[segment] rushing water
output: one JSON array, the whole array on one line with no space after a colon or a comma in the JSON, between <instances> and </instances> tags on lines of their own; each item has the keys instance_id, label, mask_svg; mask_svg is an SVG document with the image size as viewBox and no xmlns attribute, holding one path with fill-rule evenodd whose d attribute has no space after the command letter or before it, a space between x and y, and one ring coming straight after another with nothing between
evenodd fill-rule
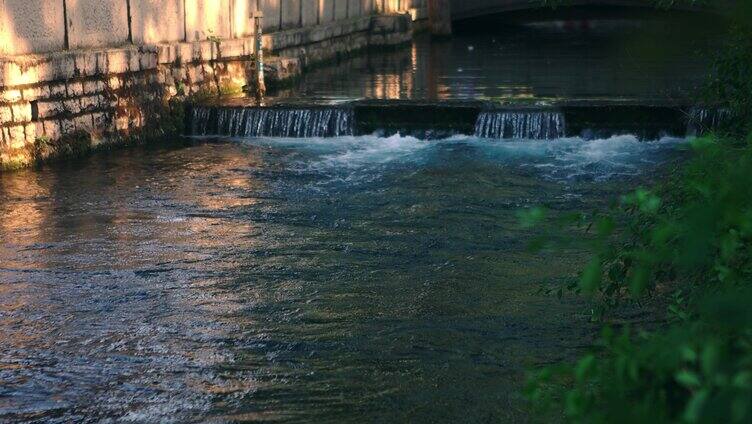
<instances>
[{"instance_id":1,"label":"rushing water","mask_svg":"<svg viewBox=\"0 0 752 424\"><path fill-rule=\"evenodd\" d=\"M238 137L334 137L350 135L354 135L354 118L352 109L332 108L286 108L282 109L270 108L221 108L195 107L192 111L191 122L193 135L220 135Z\"/></svg>"},{"instance_id":2,"label":"rushing water","mask_svg":"<svg viewBox=\"0 0 752 424\"><path fill-rule=\"evenodd\" d=\"M584 344L589 333L578 301L537 294L540 284L558 284L574 276L584 254L581 243L553 254L527 252L527 243L544 233L563 240L583 238L581 232L519 228L517 212L526 206L544 204L556 214L599 207L617 193L652 176L660 164L675 157L682 142L668 139L644 144L629 136L590 141L578 139L496 141L462 137L432 142L397 136L290 139L258 138L199 144L179 149L118 151L60 166L0 176L0 388L0 421L80 422L113 419L136 422L260 421L355 422L499 421L523 419L525 407L518 392L526 367L563 359Z\"/></svg>"}]
</instances>

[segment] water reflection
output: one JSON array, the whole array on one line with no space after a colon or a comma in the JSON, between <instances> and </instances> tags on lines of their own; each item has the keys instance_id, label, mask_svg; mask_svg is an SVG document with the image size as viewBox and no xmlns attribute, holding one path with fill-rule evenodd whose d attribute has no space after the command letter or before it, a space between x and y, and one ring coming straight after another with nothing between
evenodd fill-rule
<instances>
[{"instance_id":1,"label":"water reflection","mask_svg":"<svg viewBox=\"0 0 752 424\"><path fill-rule=\"evenodd\" d=\"M327 101L356 98L445 100L456 99L518 100L542 98L613 99L639 99L645 101L681 101L694 98L706 78L711 53L717 40L710 24L697 26L697 17L673 17L659 16L641 21L616 21L606 25L591 24L592 28L575 31L568 27L558 27L556 22L537 25L515 26L500 22L493 31L460 33L450 40L439 41L420 36L410 48L355 57L343 61L337 66L322 68L306 74L295 88L280 95L284 97L319 99ZM656 40L662 40L660 48L652 47Z\"/></svg>"}]
</instances>

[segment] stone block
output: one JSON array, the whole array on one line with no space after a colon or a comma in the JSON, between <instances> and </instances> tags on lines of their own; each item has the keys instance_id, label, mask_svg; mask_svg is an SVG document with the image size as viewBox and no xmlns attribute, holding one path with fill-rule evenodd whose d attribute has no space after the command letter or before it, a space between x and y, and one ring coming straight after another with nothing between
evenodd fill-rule
<instances>
[{"instance_id":1,"label":"stone block","mask_svg":"<svg viewBox=\"0 0 752 424\"><path fill-rule=\"evenodd\" d=\"M361 0L362 15L365 16L373 14L375 11L375 6L376 0Z\"/></svg>"},{"instance_id":2,"label":"stone block","mask_svg":"<svg viewBox=\"0 0 752 424\"><path fill-rule=\"evenodd\" d=\"M362 6L362 0L346 0L348 3L348 18L352 18L359 17L363 15Z\"/></svg>"},{"instance_id":3,"label":"stone block","mask_svg":"<svg viewBox=\"0 0 752 424\"><path fill-rule=\"evenodd\" d=\"M74 132L76 129L74 122L74 120L72 119L64 118L66 119L61 119L58 121L61 135L66 135Z\"/></svg>"},{"instance_id":4,"label":"stone block","mask_svg":"<svg viewBox=\"0 0 752 424\"><path fill-rule=\"evenodd\" d=\"M348 18L349 4L349 0L338 0L335 2L334 19L337 20L343 20Z\"/></svg>"},{"instance_id":5,"label":"stone block","mask_svg":"<svg viewBox=\"0 0 752 424\"><path fill-rule=\"evenodd\" d=\"M232 37L239 38L251 36L254 32L254 24L253 19L251 16L256 9L256 0L234 0L230 3L233 8L231 16L231 23Z\"/></svg>"},{"instance_id":6,"label":"stone block","mask_svg":"<svg viewBox=\"0 0 752 424\"><path fill-rule=\"evenodd\" d=\"M79 99L65 99L62 103L64 113L69 114L79 114L81 111L81 104Z\"/></svg>"},{"instance_id":7,"label":"stone block","mask_svg":"<svg viewBox=\"0 0 752 424\"><path fill-rule=\"evenodd\" d=\"M35 86L33 87L29 87L22 89L22 96L23 100L28 101L32 101L36 100L41 97L43 97L43 86Z\"/></svg>"},{"instance_id":8,"label":"stone block","mask_svg":"<svg viewBox=\"0 0 752 424\"><path fill-rule=\"evenodd\" d=\"M113 74L120 74L128 72L130 68L130 55L129 50L121 49L110 49L106 51L106 57L107 63L108 73Z\"/></svg>"},{"instance_id":9,"label":"stone block","mask_svg":"<svg viewBox=\"0 0 752 424\"><path fill-rule=\"evenodd\" d=\"M335 16L336 0L318 0L319 12L319 20L320 24L328 23L333 21Z\"/></svg>"},{"instance_id":10,"label":"stone block","mask_svg":"<svg viewBox=\"0 0 752 424\"><path fill-rule=\"evenodd\" d=\"M280 29L281 25L280 0L258 0L260 8L264 15L263 22L264 32L272 32Z\"/></svg>"},{"instance_id":11,"label":"stone block","mask_svg":"<svg viewBox=\"0 0 752 424\"><path fill-rule=\"evenodd\" d=\"M43 135L51 140L57 140L61 138L61 133L60 126L57 121L51 120L45 120L37 123L37 135ZM39 130L41 125L41 131Z\"/></svg>"},{"instance_id":12,"label":"stone block","mask_svg":"<svg viewBox=\"0 0 752 424\"><path fill-rule=\"evenodd\" d=\"M50 90L50 96L47 98L61 98L66 96L67 94L67 87L65 83L56 83L49 86Z\"/></svg>"},{"instance_id":13,"label":"stone block","mask_svg":"<svg viewBox=\"0 0 752 424\"><path fill-rule=\"evenodd\" d=\"M24 147L26 141L25 132L25 126L20 125L8 127L9 138L8 139L10 148L15 149Z\"/></svg>"},{"instance_id":14,"label":"stone block","mask_svg":"<svg viewBox=\"0 0 752 424\"><path fill-rule=\"evenodd\" d=\"M83 83L83 88L84 94L90 95L98 93L104 91L104 83L100 80L88 80Z\"/></svg>"},{"instance_id":15,"label":"stone block","mask_svg":"<svg viewBox=\"0 0 752 424\"><path fill-rule=\"evenodd\" d=\"M40 101L37 105L39 118L43 119L55 117L64 112L64 108L61 102L53 101Z\"/></svg>"},{"instance_id":16,"label":"stone block","mask_svg":"<svg viewBox=\"0 0 752 424\"><path fill-rule=\"evenodd\" d=\"M27 143L32 144L34 143L37 137L37 132L36 130L37 128L35 123L29 123L24 126L24 130L26 141Z\"/></svg>"},{"instance_id":17,"label":"stone block","mask_svg":"<svg viewBox=\"0 0 752 424\"><path fill-rule=\"evenodd\" d=\"M91 114L83 114L73 118L73 123L76 130L91 132L95 128L94 125Z\"/></svg>"},{"instance_id":18,"label":"stone block","mask_svg":"<svg viewBox=\"0 0 752 424\"><path fill-rule=\"evenodd\" d=\"M136 50L127 50L129 72L137 72L141 70L141 57L140 53Z\"/></svg>"},{"instance_id":19,"label":"stone block","mask_svg":"<svg viewBox=\"0 0 752 424\"><path fill-rule=\"evenodd\" d=\"M157 60L158 64L169 64L173 63L177 60L178 54L178 44L162 44L157 46Z\"/></svg>"},{"instance_id":20,"label":"stone block","mask_svg":"<svg viewBox=\"0 0 752 424\"><path fill-rule=\"evenodd\" d=\"M83 112L92 112L100 108L100 95L91 95L93 96L88 96L80 98L81 110Z\"/></svg>"},{"instance_id":21,"label":"stone block","mask_svg":"<svg viewBox=\"0 0 752 424\"><path fill-rule=\"evenodd\" d=\"M214 37L221 38L231 38L230 0L185 0L186 28L186 37L187 41L200 41L209 39Z\"/></svg>"},{"instance_id":22,"label":"stone block","mask_svg":"<svg viewBox=\"0 0 752 424\"><path fill-rule=\"evenodd\" d=\"M244 40L240 39L235 39L231 40L223 40L220 44L218 50L218 58L231 58L247 56L251 54L251 52L245 49L245 44Z\"/></svg>"},{"instance_id":23,"label":"stone block","mask_svg":"<svg viewBox=\"0 0 752 424\"><path fill-rule=\"evenodd\" d=\"M68 82L66 85L66 92L68 97L76 97L84 95L84 88L82 82L78 81L73 82Z\"/></svg>"},{"instance_id":24,"label":"stone block","mask_svg":"<svg viewBox=\"0 0 752 424\"><path fill-rule=\"evenodd\" d=\"M13 121L11 109L11 107L6 105L0 105L0 126L2 126L9 123Z\"/></svg>"},{"instance_id":25,"label":"stone block","mask_svg":"<svg viewBox=\"0 0 752 424\"><path fill-rule=\"evenodd\" d=\"M107 89L112 90L116 90L120 89L122 84L121 82L121 78L117 76L112 76L108 78L106 83Z\"/></svg>"},{"instance_id":26,"label":"stone block","mask_svg":"<svg viewBox=\"0 0 752 424\"><path fill-rule=\"evenodd\" d=\"M319 20L319 0L315 0L309 1L303 0L301 4L302 20L302 27L309 27L317 25Z\"/></svg>"},{"instance_id":27,"label":"stone block","mask_svg":"<svg viewBox=\"0 0 752 424\"><path fill-rule=\"evenodd\" d=\"M181 41L185 39L185 13L183 0L131 0L131 13L133 42L137 44L152 44ZM195 2L187 2L192 6Z\"/></svg>"},{"instance_id":28,"label":"stone block","mask_svg":"<svg viewBox=\"0 0 752 424\"><path fill-rule=\"evenodd\" d=\"M65 26L62 1L38 0L1 0L0 5L0 55L13 55L48 52L62 50L64 46Z\"/></svg>"},{"instance_id":29,"label":"stone block","mask_svg":"<svg viewBox=\"0 0 752 424\"><path fill-rule=\"evenodd\" d=\"M0 94L0 101L4 102L11 103L17 102L22 100L22 91L17 89L5 89Z\"/></svg>"},{"instance_id":30,"label":"stone block","mask_svg":"<svg viewBox=\"0 0 752 424\"><path fill-rule=\"evenodd\" d=\"M282 9L281 16L281 28L284 29L297 28L301 26L301 0L280 0L280 4Z\"/></svg>"},{"instance_id":31,"label":"stone block","mask_svg":"<svg viewBox=\"0 0 752 424\"><path fill-rule=\"evenodd\" d=\"M13 117L13 121L17 123L23 123L30 122L32 118L32 111L31 104L26 102L22 103L17 103L12 105L11 109Z\"/></svg>"},{"instance_id":32,"label":"stone block","mask_svg":"<svg viewBox=\"0 0 752 424\"><path fill-rule=\"evenodd\" d=\"M149 70L153 70L157 68L158 64L158 60L157 53L152 51L145 52L138 52L139 58L139 67L141 71Z\"/></svg>"},{"instance_id":33,"label":"stone block","mask_svg":"<svg viewBox=\"0 0 752 424\"><path fill-rule=\"evenodd\" d=\"M128 43L128 21L127 2L123 1L83 0L66 0L68 23L68 31L69 45L71 49L76 49L92 47L115 46Z\"/></svg>"}]
</instances>

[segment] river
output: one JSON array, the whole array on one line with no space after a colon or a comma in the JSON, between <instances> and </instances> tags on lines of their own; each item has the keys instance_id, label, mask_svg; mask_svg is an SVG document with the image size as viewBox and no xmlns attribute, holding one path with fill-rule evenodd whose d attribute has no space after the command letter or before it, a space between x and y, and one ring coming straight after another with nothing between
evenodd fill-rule
<instances>
[{"instance_id":1,"label":"river","mask_svg":"<svg viewBox=\"0 0 752 424\"><path fill-rule=\"evenodd\" d=\"M581 229L558 226L557 219L571 213L602 209L631 188L648 184L681 158L687 141L670 137L645 142L627 134L604 139L492 140L463 136L429 141L403 136L375 136L295 139L273 138L201 140L107 152L41 169L0 174L0 422L398 422L489 422L526 420L529 415L520 391L528 368L565 360L587 345L593 332L587 321L587 301L567 294L562 300L539 291L573 281L587 255L588 235ZM700 80L696 67L681 68L681 77L667 78L655 68L649 75L625 70L623 85L607 63L616 60L597 49L581 49L606 35L576 31L563 42L545 29L542 36L553 41L525 57L511 44L497 50L498 39L480 43L477 34L455 37L446 63L433 77L418 71L431 44L353 59L312 72L288 94L332 101L345 98L500 98L520 96L633 97L683 92ZM520 226L519 211L539 204L550 210L549 218L533 229ZM530 251L529 245L542 237L567 247ZM594 59L582 62L583 50Z\"/></svg>"}]
</instances>

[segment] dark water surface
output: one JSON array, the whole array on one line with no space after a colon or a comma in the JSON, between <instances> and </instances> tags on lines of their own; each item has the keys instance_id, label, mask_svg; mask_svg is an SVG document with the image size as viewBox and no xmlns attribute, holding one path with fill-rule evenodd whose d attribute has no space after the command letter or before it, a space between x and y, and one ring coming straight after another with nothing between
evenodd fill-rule
<instances>
[{"instance_id":1,"label":"dark water surface","mask_svg":"<svg viewBox=\"0 0 752 424\"><path fill-rule=\"evenodd\" d=\"M585 253L581 248L538 254L526 252L527 243L548 230L522 230L518 225L518 209L544 203L557 214L599 207L618 192L651 175L659 164L674 157L681 143L673 139L644 144L627 135L606 140L500 141L461 138L429 142L408 138L264 139L200 144L179 149L118 151L62 166L0 175L0 421L74 422L113 419L136 422L260 421L323 422L479 422L523 419L525 407L518 392L526 367L559 360L587 342L582 303L536 294L540 284L560 284L573 276ZM557 238L582 238L581 232L550 232Z\"/></svg>"},{"instance_id":2,"label":"dark water surface","mask_svg":"<svg viewBox=\"0 0 752 424\"><path fill-rule=\"evenodd\" d=\"M458 34L451 39L443 41L422 36L409 48L373 55L358 55L343 59L340 63L307 73L294 88L278 94L283 98L336 101L358 98L437 100L464 99L520 102L556 99L601 100L601 99L649 102L696 102L703 85L707 80L713 52L718 48L719 22L714 16L646 13L632 19L591 16L567 21L517 22L469 22L458 26Z\"/></svg>"},{"instance_id":3,"label":"dark water surface","mask_svg":"<svg viewBox=\"0 0 752 424\"><path fill-rule=\"evenodd\" d=\"M313 422L490 422L526 420L526 407L519 393L526 368L565 359L587 344L592 331L586 323L584 300L539 295L539 287L570 282L587 256L584 233L555 226L552 219L567 213L602 208L620 194L651 180L680 155L682 140L639 141L628 135L602 140L486 140L464 137L429 142L400 136L320 139L259 139L200 142L184 147L115 151L59 166L0 175L0 422L223 422L256 421ZM434 45L421 41L407 50L361 57L313 72L288 94L331 101L346 98L532 98L555 97L666 98L694 87L706 70L700 62L679 54L659 60L630 61L616 45L628 45L625 30L564 33L548 27L488 39L472 34ZM526 230L518 225L518 210L540 204L551 210L551 223ZM526 246L542 234L571 245L554 252L530 253Z\"/></svg>"}]
</instances>

